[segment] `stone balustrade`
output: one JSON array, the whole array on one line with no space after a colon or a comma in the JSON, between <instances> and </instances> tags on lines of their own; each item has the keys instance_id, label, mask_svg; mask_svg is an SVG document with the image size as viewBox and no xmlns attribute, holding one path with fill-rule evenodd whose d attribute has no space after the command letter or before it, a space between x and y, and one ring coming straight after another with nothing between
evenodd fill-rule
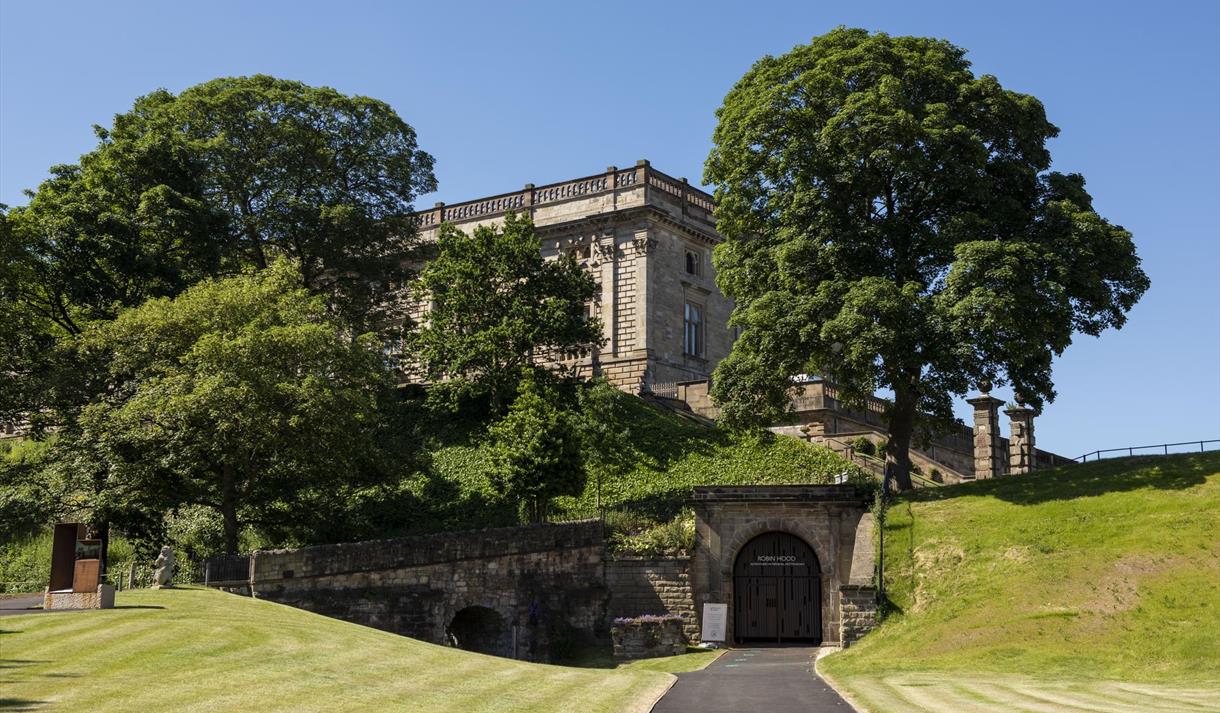
<instances>
[{"instance_id":1,"label":"stone balustrade","mask_svg":"<svg viewBox=\"0 0 1220 713\"><path fill-rule=\"evenodd\" d=\"M416 218L421 228L430 228L446 221L459 222L490 219L502 216L510 211L518 211L557 202L642 186L660 191L679 203L683 210L692 207L708 214L702 217L709 219L715 206L713 196L691 185L684 179L676 179L655 169L646 161L638 161L635 167L624 169L609 167L605 173L572 180L538 186L529 183L521 190L450 205L438 202L432 210L418 211Z\"/></svg>"}]
</instances>

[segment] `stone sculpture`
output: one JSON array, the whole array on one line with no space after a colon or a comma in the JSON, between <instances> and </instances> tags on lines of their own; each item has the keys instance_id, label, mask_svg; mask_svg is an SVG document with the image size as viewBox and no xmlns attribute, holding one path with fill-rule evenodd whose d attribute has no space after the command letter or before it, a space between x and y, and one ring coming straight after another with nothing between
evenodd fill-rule
<instances>
[{"instance_id":1,"label":"stone sculpture","mask_svg":"<svg viewBox=\"0 0 1220 713\"><path fill-rule=\"evenodd\" d=\"M162 547L161 551L155 562L156 569L154 575L155 581L154 588L171 587L176 562L172 548L167 545Z\"/></svg>"}]
</instances>

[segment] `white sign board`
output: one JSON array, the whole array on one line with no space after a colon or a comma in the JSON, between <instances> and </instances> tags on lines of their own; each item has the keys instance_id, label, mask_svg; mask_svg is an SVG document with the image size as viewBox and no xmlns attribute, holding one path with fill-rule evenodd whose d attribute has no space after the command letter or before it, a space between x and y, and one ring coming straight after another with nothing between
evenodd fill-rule
<instances>
[{"instance_id":1,"label":"white sign board","mask_svg":"<svg viewBox=\"0 0 1220 713\"><path fill-rule=\"evenodd\" d=\"M703 614L701 632L701 640L711 642L724 642L726 630L727 610L727 604L719 603L705 603L703 607Z\"/></svg>"}]
</instances>

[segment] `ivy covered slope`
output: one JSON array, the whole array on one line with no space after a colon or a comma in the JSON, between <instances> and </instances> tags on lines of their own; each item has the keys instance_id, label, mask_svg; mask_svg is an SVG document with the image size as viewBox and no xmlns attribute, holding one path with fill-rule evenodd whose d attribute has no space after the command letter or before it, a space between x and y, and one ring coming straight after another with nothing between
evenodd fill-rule
<instances>
[{"instance_id":1,"label":"ivy covered slope","mask_svg":"<svg viewBox=\"0 0 1220 713\"><path fill-rule=\"evenodd\" d=\"M858 645L819 664L828 673L867 700L881 694L880 675L934 672L957 674L1013 674L1059 680L1115 680L1220 687L1220 452L1166 457L1130 458L1071 466L1037 474L914 492L901 498L888 512L885 533L886 588L895 611Z\"/></svg>"},{"instance_id":2,"label":"ivy covered slope","mask_svg":"<svg viewBox=\"0 0 1220 713\"><path fill-rule=\"evenodd\" d=\"M622 433L623 447L612 463L591 466L591 473L581 498L559 498L555 504L560 515L579 515L595 512L600 479L601 501L608 509L627 509L659 519L666 519L681 510L695 485L830 483L837 474L856 471L853 465L828 450L785 437L731 433L688 418L629 394L619 394L617 429ZM427 487L434 491L448 490L470 505L495 508L497 497L486 474L491 464L485 429L473 425L465 429L448 429L434 437ZM502 514L512 518L515 509ZM467 514L477 517L472 508Z\"/></svg>"}]
</instances>

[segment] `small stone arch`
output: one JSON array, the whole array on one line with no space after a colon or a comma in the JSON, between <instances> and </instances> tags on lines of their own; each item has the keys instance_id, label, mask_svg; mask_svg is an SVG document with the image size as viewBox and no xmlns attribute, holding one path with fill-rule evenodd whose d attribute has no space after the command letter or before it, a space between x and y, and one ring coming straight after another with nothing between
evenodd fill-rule
<instances>
[{"instance_id":1,"label":"small stone arch","mask_svg":"<svg viewBox=\"0 0 1220 713\"><path fill-rule=\"evenodd\" d=\"M445 640L448 645L468 651L500 656L512 656L512 639L511 622L505 617L494 609L477 604L459 609L447 623L445 629Z\"/></svg>"},{"instance_id":2,"label":"small stone arch","mask_svg":"<svg viewBox=\"0 0 1220 713\"><path fill-rule=\"evenodd\" d=\"M721 558L719 577L723 601L732 605L735 599L734 565L743 548L752 540L768 532L783 532L791 534L804 541L813 551L820 564L821 575L818 581L820 605L821 642L834 641L837 628L837 616L835 559L830 555L833 550L833 544L818 536L807 515L800 517L771 516L740 522L733 530L722 550L725 556ZM736 639L736 627L732 617L728 616L727 633L730 641Z\"/></svg>"},{"instance_id":3,"label":"small stone arch","mask_svg":"<svg viewBox=\"0 0 1220 713\"><path fill-rule=\"evenodd\" d=\"M790 533L800 538L813 550L819 561L823 574L830 574L833 570L833 559L827 557L814 533L799 519L777 518L768 518L749 522L741 525L735 529L732 538L722 550L730 555L721 561L721 577L732 577L734 563L741 550L748 542L765 533L774 531Z\"/></svg>"}]
</instances>

